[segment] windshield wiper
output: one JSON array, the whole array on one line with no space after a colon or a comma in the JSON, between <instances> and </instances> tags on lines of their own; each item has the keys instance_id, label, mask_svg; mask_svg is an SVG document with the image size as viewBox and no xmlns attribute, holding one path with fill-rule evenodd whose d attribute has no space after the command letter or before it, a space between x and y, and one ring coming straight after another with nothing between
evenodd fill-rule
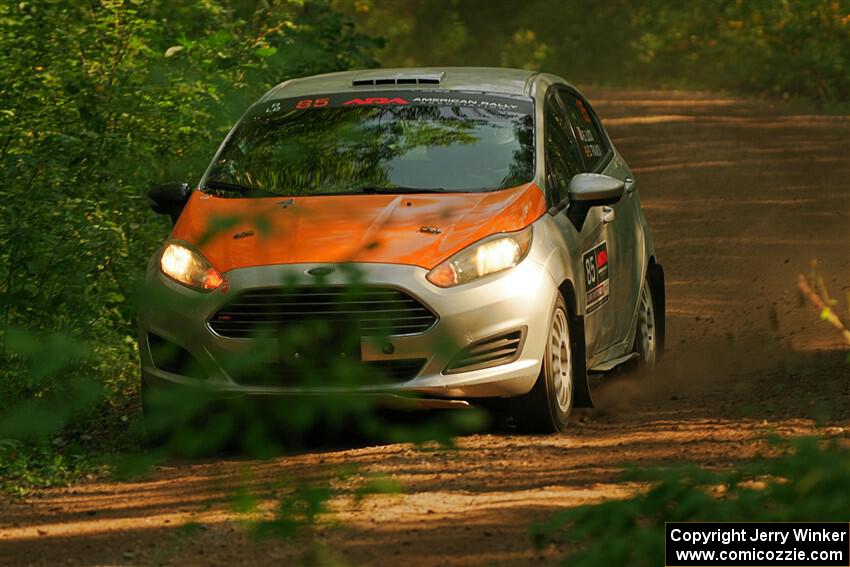
<instances>
[{"instance_id":1,"label":"windshield wiper","mask_svg":"<svg viewBox=\"0 0 850 567\"><path fill-rule=\"evenodd\" d=\"M361 187L355 187L339 191L334 191L307 193L306 195L320 196L341 195L370 194L406 194L429 193L457 193L465 191L452 190L440 187L428 188L424 188L400 186L385 187L381 186L365 186ZM260 188L246 186L239 184L216 180L207 180L204 184L204 189L230 191L248 195L252 193L260 193L278 196L292 196L285 193L276 192Z\"/></svg>"},{"instance_id":2,"label":"windshield wiper","mask_svg":"<svg viewBox=\"0 0 850 567\"><path fill-rule=\"evenodd\" d=\"M282 194L269 190L253 187L249 187L239 184L215 180L207 180L204 184L204 188L219 190L232 191L247 194L258 192L276 196L282 196Z\"/></svg>"},{"instance_id":3,"label":"windshield wiper","mask_svg":"<svg viewBox=\"0 0 850 567\"><path fill-rule=\"evenodd\" d=\"M350 193L363 193L386 194L402 194L425 193L450 193L459 192L440 187L430 188L423 188L399 186L386 187L374 186L366 186L364 187L352 188Z\"/></svg>"}]
</instances>

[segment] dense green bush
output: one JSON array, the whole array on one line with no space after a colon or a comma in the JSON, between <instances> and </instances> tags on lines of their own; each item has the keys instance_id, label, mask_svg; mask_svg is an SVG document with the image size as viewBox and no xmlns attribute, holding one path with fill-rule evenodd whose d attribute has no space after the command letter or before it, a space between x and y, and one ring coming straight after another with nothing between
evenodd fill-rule
<instances>
[{"instance_id":1,"label":"dense green bush","mask_svg":"<svg viewBox=\"0 0 850 567\"><path fill-rule=\"evenodd\" d=\"M850 76L846 71L850 58L850 2L811 0L752 2L713 0L678 6L659 1L642 4L635 16L642 31L635 45L641 62L656 80L664 81L664 77L680 78L682 84L729 88L744 92L764 93L772 95L805 97L821 103L850 101Z\"/></svg>"},{"instance_id":2,"label":"dense green bush","mask_svg":"<svg viewBox=\"0 0 850 567\"><path fill-rule=\"evenodd\" d=\"M169 181L195 182L228 129L252 101L272 86L294 76L375 65L370 53L379 43L359 33L324 1L251 0L233 3L156 0L0 2L0 216L0 488L17 490L64 481L89 469L93 453L124 448L137 421L139 379L133 296L148 258L170 230L167 221L149 212L144 194L152 185Z\"/></svg>"},{"instance_id":3,"label":"dense green bush","mask_svg":"<svg viewBox=\"0 0 850 567\"><path fill-rule=\"evenodd\" d=\"M0 9L0 182L0 359L0 409L35 396L47 396L72 374L96 376L115 400L132 391L137 381L133 308L128 298L150 254L167 233L167 223L150 214L143 194L151 185L165 181L195 181L228 128L250 103L271 86L289 77L375 64L369 54L376 42L358 33L323 2L249 1L225 6L219 2L111 1L97 2L2 2ZM87 341L93 352L70 371L36 380L29 366L33 359L16 347L11 328L58 331Z\"/></svg>"}]
</instances>

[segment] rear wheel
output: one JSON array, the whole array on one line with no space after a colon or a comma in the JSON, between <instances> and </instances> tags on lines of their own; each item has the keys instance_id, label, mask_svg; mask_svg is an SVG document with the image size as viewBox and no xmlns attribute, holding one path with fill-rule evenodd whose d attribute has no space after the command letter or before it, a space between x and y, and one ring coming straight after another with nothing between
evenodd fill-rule
<instances>
[{"instance_id":1,"label":"rear wheel","mask_svg":"<svg viewBox=\"0 0 850 567\"><path fill-rule=\"evenodd\" d=\"M552 314L541 371L533 388L529 393L512 400L512 413L517 426L521 431L542 433L562 431L567 427L574 397L574 379L575 369L584 367L573 363L575 356L584 356L575 349L569 314L563 298L558 295Z\"/></svg>"}]
</instances>

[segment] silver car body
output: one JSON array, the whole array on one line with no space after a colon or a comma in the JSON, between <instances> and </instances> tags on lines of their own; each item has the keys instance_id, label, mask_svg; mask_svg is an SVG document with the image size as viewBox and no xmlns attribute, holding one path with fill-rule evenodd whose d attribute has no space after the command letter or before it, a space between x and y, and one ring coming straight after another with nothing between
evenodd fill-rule
<instances>
[{"instance_id":1,"label":"silver car body","mask_svg":"<svg viewBox=\"0 0 850 567\"><path fill-rule=\"evenodd\" d=\"M643 213L631 170L608 138L609 156L597 172L628 182L622 199L608 208L592 207L580 231L575 228L563 210L551 210L533 223L533 240L528 257L512 269L454 288L439 288L426 280L427 270L417 266L363 263L358 266L369 283L402 289L430 308L439 318L431 330L418 335L390 337L395 351L388 355L364 338L361 351L364 360L422 357L428 361L415 378L393 385L392 391L419 393L430 398L452 399L517 396L528 392L537 381L556 294L563 293L577 316L583 319L587 370L607 370L629 357L634 345L639 293L655 253L652 238ZM153 333L185 349L212 371L203 385L222 392L267 395L309 394L318 390L299 387L241 385L217 362L221 354L244 351L248 339L222 338L207 323L233 294L276 284L291 275L303 279L305 272L322 264L286 264L235 269L228 274L230 294L199 294L161 274L158 253L148 266L147 281L174 300L169 311L143 310L139 316L140 344L143 379L149 385L181 384L189 386L199 385L201 381L155 367L147 335ZM536 186L546 188L543 128L545 95L552 88L564 88L582 98L576 89L557 76L529 71L483 68L429 68L425 69L390 69L336 73L287 81L268 92L260 102L287 97L349 92L359 94L386 88L386 81L405 78L440 77L439 85L428 85L428 90L500 93L531 97L535 110ZM517 329L524 330L521 350L515 360L495 367L446 374L447 355L436 352L432 345L446 337L460 349L475 342ZM608 301L593 312L587 313L588 290L583 256L604 241L610 259ZM382 86L352 86L353 79L361 83L373 79L383 81ZM387 385L359 387L358 392L387 391ZM328 283L345 283L340 272L330 273ZM391 88L417 90L422 86L397 84ZM577 385L577 406L582 404L581 385Z\"/></svg>"}]
</instances>

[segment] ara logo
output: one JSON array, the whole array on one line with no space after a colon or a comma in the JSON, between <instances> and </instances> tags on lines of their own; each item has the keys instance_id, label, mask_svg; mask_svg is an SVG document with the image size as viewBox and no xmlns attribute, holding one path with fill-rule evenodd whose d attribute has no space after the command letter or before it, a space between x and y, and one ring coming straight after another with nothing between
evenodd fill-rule
<instances>
[{"instance_id":1,"label":"ara logo","mask_svg":"<svg viewBox=\"0 0 850 567\"><path fill-rule=\"evenodd\" d=\"M606 247L603 246L602 248L598 250L596 258L597 262L597 267L600 269L608 264L608 256Z\"/></svg>"},{"instance_id":2,"label":"ara logo","mask_svg":"<svg viewBox=\"0 0 850 567\"><path fill-rule=\"evenodd\" d=\"M371 97L367 98L356 98L344 102L343 105L406 105L410 103L406 100L399 97L394 98L378 97Z\"/></svg>"}]
</instances>

